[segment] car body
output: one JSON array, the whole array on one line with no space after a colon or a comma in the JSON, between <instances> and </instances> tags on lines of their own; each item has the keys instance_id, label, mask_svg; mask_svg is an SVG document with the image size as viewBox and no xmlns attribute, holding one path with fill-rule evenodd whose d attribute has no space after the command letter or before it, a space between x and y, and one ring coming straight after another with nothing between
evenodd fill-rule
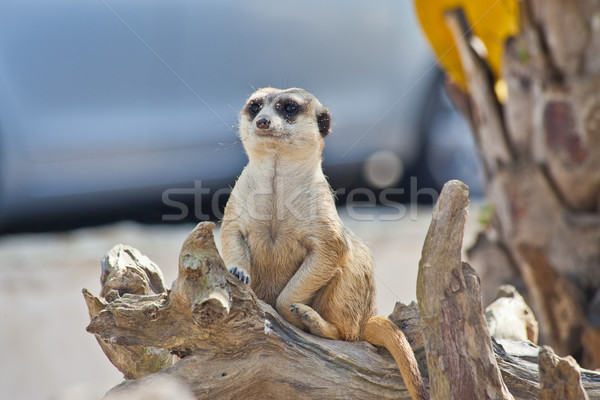
<instances>
[{"instance_id":1,"label":"car body","mask_svg":"<svg viewBox=\"0 0 600 400\"><path fill-rule=\"evenodd\" d=\"M5 0L0 5L0 226L16 226L22 219L73 213L91 214L105 208L162 201L166 189L193 187L195 181L212 190L231 185L247 161L236 133L237 116L247 97L258 87L301 87L315 94L332 111L333 129L327 140L323 158L327 174L340 182L372 155L382 151L396 155L405 169L418 164L421 152L424 104L439 73L414 17L411 1L294 2L258 1L167 1L147 0L142 3L120 0L81 1Z\"/></svg>"}]
</instances>

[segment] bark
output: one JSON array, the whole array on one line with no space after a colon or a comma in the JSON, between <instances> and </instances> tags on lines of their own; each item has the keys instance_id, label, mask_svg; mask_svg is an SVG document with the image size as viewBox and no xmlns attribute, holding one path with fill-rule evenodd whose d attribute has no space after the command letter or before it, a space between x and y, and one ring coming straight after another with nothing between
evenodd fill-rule
<instances>
[{"instance_id":1,"label":"bark","mask_svg":"<svg viewBox=\"0 0 600 400\"><path fill-rule=\"evenodd\" d=\"M539 354L540 393L539 400L588 400L588 396L582 388L581 383L581 377L577 363L571 356L560 358L556 356L550 347L545 346L540 349Z\"/></svg>"},{"instance_id":2,"label":"bark","mask_svg":"<svg viewBox=\"0 0 600 400\"><path fill-rule=\"evenodd\" d=\"M88 290L84 289L83 294L92 320L107 307L108 303L115 300L126 293L146 296L148 298L154 295L162 296L166 290L162 273L156 265L137 250L128 246L119 245L111 249L102 260L102 270L101 279L102 289L99 297L93 296ZM97 336L97 341L105 354L111 361L124 375L125 379L136 379L161 370L175 363L175 358L168 349L150 346L122 346L111 343L111 339L102 339Z\"/></svg>"},{"instance_id":3,"label":"bark","mask_svg":"<svg viewBox=\"0 0 600 400\"><path fill-rule=\"evenodd\" d=\"M592 299L600 293L600 138L600 2L585 0L524 0L519 2L521 25L520 34L506 42L502 74L508 88L508 101L502 105L496 98L488 69L465 40L460 40L465 33L458 22L458 17L450 12L446 19L453 32L467 78L469 99L459 103L471 105L467 115L473 126L486 174L486 196L494 210L486 240L481 240L470 254L483 276L490 275L524 285L526 297L540 323L540 342L551 345L560 355L573 354L587 367L600 368L600 358L595 343L600 342L600 311L592 306ZM493 292L484 294L489 299Z\"/></svg>"},{"instance_id":4,"label":"bark","mask_svg":"<svg viewBox=\"0 0 600 400\"><path fill-rule=\"evenodd\" d=\"M489 333L483 313L481 300L479 278L473 269L461 259L463 233L468 211L468 187L459 181L452 181L446 184L433 211L432 221L423 248L417 283L417 296L420 314L425 325L423 331L430 381L430 391L432 399L465 399L470 398L513 399L502 379L495 360Z\"/></svg>"},{"instance_id":5,"label":"bark","mask_svg":"<svg viewBox=\"0 0 600 400\"><path fill-rule=\"evenodd\" d=\"M163 387L160 383L175 379L198 399L296 398L369 399L410 399L395 362L387 351L364 342L347 342L322 339L299 330L285 321L267 304L257 299L251 290L228 273L216 249L212 235L213 223L201 223L190 234L182 247L178 276L171 289L156 293L131 293L139 290L140 275L144 283L156 272L144 266L147 260L129 248L117 247L110 252L105 270L120 270L110 265L130 266L137 273L117 273L118 277L125 276L115 293L105 289L112 280L104 278L102 293L112 293L109 299L95 296L84 290L87 304L95 310L87 330L96 335L101 343L108 343L113 351L105 353L126 376L132 371L142 371L140 379L128 379L110 391L106 398L144 398L143 394L132 397L137 390L147 393L149 385ZM459 292L451 290L456 287L457 275L450 271L438 278L448 282L450 298L445 302L465 306L449 316L455 322L476 320L480 335L467 330L459 337L461 328L453 328L452 332L479 362L481 368L466 372L477 381L493 380L501 386L502 379L515 399L535 399L539 393L537 359L538 348L532 344L490 339L481 324L483 317L480 298L474 299L478 278L458 260L452 258L451 263L464 276L459 278ZM442 212L449 220L435 219L426 239L432 251L423 251L425 260L448 240L451 255L459 255L465 214L465 185L455 182L440 196L438 210L458 209L459 213ZM427 353L426 341L430 318L420 319L416 303L409 306L398 304L390 317L405 333L414 351L426 384L428 380L427 360L437 355ZM131 349L160 349L177 355L180 359L172 365L164 365L158 373L140 366L148 362L142 353L130 354ZM582 370L582 383L591 398L600 399L600 374ZM460 373L453 367L461 363L448 362L445 368L452 377ZM457 349L468 369L474 366L461 349ZM438 361L430 374L440 374ZM462 398L480 398L472 393ZM450 338L444 344L455 346ZM127 283L128 279L133 280L131 289ZM448 231L458 236L448 237ZM479 353L486 350L485 358Z\"/></svg>"}]
</instances>

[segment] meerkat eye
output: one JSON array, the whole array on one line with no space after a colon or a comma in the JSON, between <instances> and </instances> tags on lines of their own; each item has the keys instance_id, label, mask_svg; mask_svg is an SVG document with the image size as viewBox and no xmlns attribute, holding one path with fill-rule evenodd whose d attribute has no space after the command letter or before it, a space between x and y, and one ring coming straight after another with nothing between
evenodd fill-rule
<instances>
[{"instance_id":1,"label":"meerkat eye","mask_svg":"<svg viewBox=\"0 0 600 400\"><path fill-rule=\"evenodd\" d=\"M299 108L298 104L293 101L287 101L277 105L277 108L289 116L296 114L299 110Z\"/></svg>"},{"instance_id":2,"label":"meerkat eye","mask_svg":"<svg viewBox=\"0 0 600 400\"><path fill-rule=\"evenodd\" d=\"M262 103L258 102L253 102L248 105L247 109L252 118L253 118L259 113L262 108Z\"/></svg>"}]
</instances>

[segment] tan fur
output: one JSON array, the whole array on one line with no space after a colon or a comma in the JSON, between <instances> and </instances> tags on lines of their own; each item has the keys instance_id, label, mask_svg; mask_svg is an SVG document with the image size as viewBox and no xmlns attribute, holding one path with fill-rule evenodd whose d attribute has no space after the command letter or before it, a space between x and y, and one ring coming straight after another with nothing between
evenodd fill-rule
<instances>
[{"instance_id":1,"label":"tan fur","mask_svg":"<svg viewBox=\"0 0 600 400\"><path fill-rule=\"evenodd\" d=\"M329 125L324 132L316 118L325 115L329 119L329 112L313 95L301 89L280 90L271 88L257 90L250 98L240 117L239 127L241 139L250 160L236 183L226 207L221 233L223 257L227 266L244 275L251 276L251 286L257 296L273 306L288 321L298 327L321 337L351 341L366 340L388 348L398 363L408 389L414 399L423 399L427 397L412 351L402 332L390 320L375 316L373 266L372 258L368 247L344 227L337 213L332 193L321 168L321 155L323 147L323 136L329 132ZM293 121L289 121L278 107L290 101L301 106ZM260 129L257 124L260 118L270 120L269 129ZM256 115L249 111L250 105L260 103L262 107Z\"/></svg>"}]
</instances>

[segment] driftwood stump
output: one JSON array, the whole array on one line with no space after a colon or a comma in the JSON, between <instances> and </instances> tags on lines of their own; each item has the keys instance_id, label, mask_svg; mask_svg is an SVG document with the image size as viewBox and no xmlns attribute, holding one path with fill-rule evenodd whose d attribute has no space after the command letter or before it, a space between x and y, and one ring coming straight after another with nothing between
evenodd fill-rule
<instances>
[{"instance_id":1,"label":"driftwood stump","mask_svg":"<svg viewBox=\"0 0 600 400\"><path fill-rule=\"evenodd\" d=\"M432 399L454 399L459 400L469 398L513 399L503 381L495 360L490 337L483 312L481 299L479 278L473 269L461 259L461 253L464 228L468 212L468 187L460 182L451 180L445 187L439 201L433 211L432 221L424 244L417 283L417 297L419 304L419 311L425 327L423 333L429 369Z\"/></svg>"},{"instance_id":2,"label":"driftwood stump","mask_svg":"<svg viewBox=\"0 0 600 400\"><path fill-rule=\"evenodd\" d=\"M109 392L107 398L116 398L166 378L174 378L185 385L197 399L235 398L366 399L410 399L393 359L387 351L364 342L347 342L322 339L299 330L282 319L275 310L257 298L251 290L228 273L216 249L212 234L214 223L205 222L199 224L190 234L183 245L179 260L179 274L170 291L156 283L157 268L150 268L151 262L130 248L118 246L110 252L103 267L102 293L107 297L97 297L84 290L92 321L87 329L97 337L110 360L129 378ZM456 377L468 372L475 382L493 381L502 393L509 391L515 399L536 399L539 393L537 358L539 348L529 343L489 339L477 290L471 291L478 279L460 260L462 231L466 214L466 185L455 181L448 184L439 198L432 226L427 236L421 264L435 266L446 261L452 268L440 271L441 276L421 270L419 282L422 294L431 284L431 279L449 282L448 299L433 293L429 302L420 306L423 310L442 306L442 314L434 315L437 311L426 311L428 316L421 321L416 303L406 306L398 303L390 318L404 331L414 350L426 383L439 380L438 376ZM590 398L600 399L600 375L581 369L581 381ZM443 314L446 326L455 325L445 339L434 345L433 335L444 333L430 323ZM463 399L480 397L462 386ZM443 311L453 303L461 306L448 315ZM478 327L477 334L467 329L475 319ZM178 361L165 357L166 353L178 355ZM452 291L458 278L460 291ZM453 388L457 383L451 380L445 385ZM448 253L435 250L446 246ZM498 398L490 393L486 391L487 398ZM458 350L453 358L452 349Z\"/></svg>"}]
</instances>

